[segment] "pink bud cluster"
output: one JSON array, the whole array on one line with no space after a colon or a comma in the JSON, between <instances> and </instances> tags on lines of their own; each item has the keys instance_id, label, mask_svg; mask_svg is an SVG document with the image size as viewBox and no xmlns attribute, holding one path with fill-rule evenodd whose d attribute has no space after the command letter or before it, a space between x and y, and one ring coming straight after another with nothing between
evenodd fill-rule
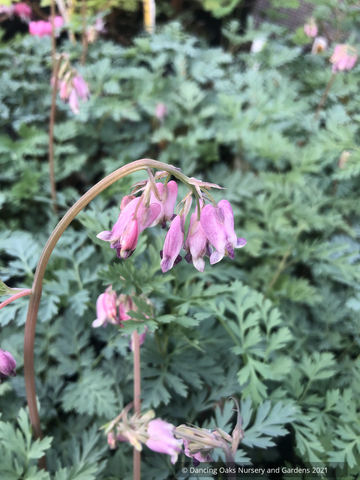
<instances>
[{"instance_id":1,"label":"pink bud cluster","mask_svg":"<svg viewBox=\"0 0 360 480\"><path fill-rule=\"evenodd\" d=\"M305 34L309 37L316 37L318 33L318 29L314 19L312 17L307 24L304 25L304 30Z\"/></svg>"},{"instance_id":2,"label":"pink bud cluster","mask_svg":"<svg viewBox=\"0 0 360 480\"><path fill-rule=\"evenodd\" d=\"M123 417L123 421L111 426L116 428L116 433L112 429L107 435L108 444L111 449L117 449L117 442L122 442L127 441L139 451L142 451L142 444L144 444L153 451L169 455L173 465L177 461L178 455L182 450L182 440L175 439L174 434L175 426L159 418L152 419L155 413L151 411L146 414L139 417L134 416L130 420Z\"/></svg>"},{"instance_id":3,"label":"pink bud cluster","mask_svg":"<svg viewBox=\"0 0 360 480\"><path fill-rule=\"evenodd\" d=\"M350 46L346 44L341 44L335 46L334 52L329 61L333 64L332 71L334 74L338 71L350 70L354 67L357 60L357 52L355 48Z\"/></svg>"},{"instance_id":4,"label":"pink bud cluster","mask_svg":"<svg viewBox=\"0 0 360 480\"><path fill-rule=\"evenodd\" d=\"M234 260L234 249L243 247L246 243L245 238L237 238L234 229L234 217L231 205L227 200L222 200L217 204L208 204L204 206L204 202L200 199L200 220L197 211L191 216L189 231L185 243L185 220L191 205L191 197L189 193L182 202L184 206L178 215L174 215L174 209L177 197L178 187L174 180L166 184L150 182L141 190L145 191L141 197L125 196L121 204L121 211L118 219L111 231L104 231L98 234L99 239L110 242L110 247L116 250L118 258L125 259L130 257L136 248L140 233L147 228L160 224L165 228L167 222L171 221L170 227L165 238L164 246L160 253L161 260L160 265L163 272L165 273L182 260L180 253L183 247L186 252L185 258L188 263L193 263L196 269L203 272L205 267L204 256L209 256L211 265L217 263L226 255ZM203 200L201 188L219 187L213 184L208 184L192 178L188 182L194 186ZM146 190L148 200L144 197ZM146 185L146 181L140 184Z\"/></svg>"},{"instance_id":5,"label":"pink bud cluster","mask_svg":"<svg viewBox=\"0 0 360 480\"><path fill-rule=\"evenodd\" d=\"M34 36L44 37L45 36L51 36L52 34L52 22L50 18L50 21L36 21L30 22L29 27L29 33ZM55 29L60 29L63 25L63 18L60 16L55 16L54 19L54 25Z\"/></svg>"},{"instance_id":6,"label":"pink bud cluster","mask_svg":"<svg viewBox=\"0 0 360 480\"><path fill-rule=\"evenodd\" d=\"M122 294L118 295L112 288L112 286L109 286L104 293L99 296L97 300L96 306L97 318L92 322L92 327L96 328L101 326L106 327L107 323L109 323L123 327L122 322L132 319L128 314L129 310L136 311L136 306L130 296ZM145 332L139 335L139 342L141 346L144 342L146 337L147 327ZM130 347L132 350L132 341L130 341Z\"/></svg>"},{"instance_id":7,"label":"pink bud cluster","mask_svg":"<svg viewBox=\"0 0 360 480\"><path fill-rule=\"evenodd\" d=\"M88 42L90 43L94 43L98 37L98 35L102 33L106 33L105 24L102 18L98 18L97 20L96 18L95 24L90 26L86 29L86 37Z\"/></svg>"},{"instance_id":8,"label":"pink bud cluster","mask_svg":"<svg viewBox=\"0 0 360 480\"><path fill-rule=\"evenodd\" d=\"M1 5L0 8L0 14L5 14L9 16L15 15L25 22L28 22L31 16L32 12L31 7L25 3L17 3L14 5L7 6Z\"/></svg>"},{"instance_id":9,"label":"pink bud cluster","mask_svg":"<svg viewBox=\"0 0 360 480\"><path fill-rule=\"evenodd\" d=\"M58 86L60 98L65 102L68 101L69 105L71 109L74 114L79 114L80 111L79 106L79 98L83 101L88 101L90 94L89 89L87 84L81 75L72 70L69 74L65 75L63 79L58 82ZM52 84L55 82L52 78Z\"/></svg>"},{"instance_id":10,"label":"pink bud cluster","mask_svg":"<svg viewBox=\"0 0 360 480\"><path fill-rule=\"evenodd\" d=\"M16 376L15 367L16 369L16 362L14 358L9 352L4 350L0 348L0 384L2 379L8 376L12 376L12 377Z\"/></svg>"}]
</instances>

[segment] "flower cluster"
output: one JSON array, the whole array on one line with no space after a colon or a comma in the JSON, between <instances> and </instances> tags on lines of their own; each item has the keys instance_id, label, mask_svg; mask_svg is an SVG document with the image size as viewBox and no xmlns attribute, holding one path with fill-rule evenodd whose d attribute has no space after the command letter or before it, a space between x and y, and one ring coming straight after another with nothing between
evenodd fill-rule
<instances>
[{"instance_id":1,"label":"flower cluster","mask_svg":"<svg viewBox=\"0 0 360 480\"><path fill-rule=\"evenodd\" d=\"M13 356L8 352L0 348L0 384L2 379L8 376L12 376L12 377L16 376L15 367L16 369L16 362Z\"/></svg>"},{"instance_id":2,"label":"flower cluster","mask_svg":"<svg viewBox=\"0 0 360 480\"><path fill-rule=\"evenodd\" d=\"M68 57L64 53L61 59L66 59L59 70L57 84L60 97L64 102L68 101L70 107L74 114L79 114L79 98L83 101L88 101L90 94L89 89L87 84L83 78L70 64ZM51 80L52 85L54 85L54 77Z\"/></svg>"},{"instance_id":3,"label":"flower cluster","mask_svg":"<svg viewBox=\"0 0 360 480\"><path fill-rule=\"evenodd\" d=\"M357 52L355 48L350 46L346 44L340 44L335 47L334 52L329 61L333 64L332 70L334 74L338 71L350 70L354 67L357 60Z\"/></svg>"},{"instance_id":4,"label":"flower cluster","mask_svg":"<svg viewBox=\"0 0 360 480\"><path fill-rule=\"evenodd\" d=\"M32 12L31 7L25 3L17 3L14 5L0 5L0 14L4 14L10 16L14 16L12 15L18 16L21 20L25 22L29 22Z\"/></svg>"},{"instance_id":5,"label":"flower cluster","mask_svg":"<svg viewBox=\"0 0 360 480\"><path fill-rule=\"evenodd\" d=\"M133 404L128 405L114 420L103 426L111 450L117 448L117 442L128 441L136 450L141 451L143 443L153 451L170 455L173 465L177 461L178 455L181 451L187 456L193 458L193 463L195 467L201 462L209 462L213 461L210 454L214 448L221 448L225 453L227 461L233 461L239 444L245 436L242 427L242 419L240 414L238 402L235 400L237 408L237 422L231 435L217 427L212 431L204 428L181 425L177 427L159 418L153 420L155 413L151 410L142 415L136 413L129 419L128 414Z\"/></svg>"},{"instance_id":6,"label":"flower cluster","mask_svg":"<svg viewBox=\"0 0 360 480\"><path fill-rule=\"evenodd\" d=\"M151 175L149 181L140 182L135 185L132 194L123 198L120 208L121 212L117 221L111 231L104 231L98 234L99 239L110 242L110 247L116 250L118 258L125 259L129 258L136 248L140 233L147 228L160 224L165 229L167 222L171 221L170 227L165 238L164 246L160 253L161 260L160 264L162 271L166 272L182 260L180 253L183 247L186 252L185 258L188 263L193 263L196 269L203 272L205 267L204 256L209 256L211 265L217 263L226 255L234 260L234 249L243 247L246 243L245 238L237 238L234 229L234 217L231 205L227 200L222 200L216 204L209 196L207 192L211 187L222 188L217 185L204 182L191 178L187 180L189 186L194 186L199 200L200 216L197 209L191 216L189 231L185 243L185 223L186 217L190 210L193 190L188 193L178 206L178 214L174 214L174 209L177 197L178 187L175 181L155 183L155 179ZM154 177L159 179L167 172L160 172ZM133 196L138 191L144 191L140 197ZM209 200L213 203L205 205L205 200Z\"/></svg>"},{"instance_id":7,"label":"flower cluster","mask_svg":"<svg viewBox=\"0 0 360 480\"><path fill-rule=\"evenodd\" d=\"M123 294L117 295L110 285L103 294L98 297L96 305L97 317L91 325L95 328L102 326L106 327L107 323L122 326L122 322L132 319L128 314L129 310L136 311L136 306L129 295L125 295ZM139 335L139 342L141 346L144 342L146 337L147 327L145 332ZM130 342L130 347L132 350L132 339Z\"/></svg>"},{"instance_id":8,"label":"flower cluster","mask_svg":"<svg viewBox=\"0 0 360 480\"><path fill-rule=\"evenodd\" d=\"M45 36L51 36L53 28L51 19L48 21L34 21L29 23L29 33L34 36L44 37ZM61 28L63 25L63 18L60 16L55 16L54 19L54 26L56 30Z\"/></svg>"},{"instance_id":9,"label":"flower cluster","mask_svg":"<svg viewBox=\"0 0 360 480\"><path fill-rule=\"evenodd\" d=\"M153 451L170 455L172 464L175 464L179 453L181 452L182 440L178 440L174 437L174 433L175 426L161 419L153 419L155 415L152 410L143 415L134 415L128 419L128 412L131 407L131 403L114 420L104 427L107 435L108 443L111 449L115 449L118 442L128 441L136 450L141 451L143 443Z\"/></svg>"}]
</instances>

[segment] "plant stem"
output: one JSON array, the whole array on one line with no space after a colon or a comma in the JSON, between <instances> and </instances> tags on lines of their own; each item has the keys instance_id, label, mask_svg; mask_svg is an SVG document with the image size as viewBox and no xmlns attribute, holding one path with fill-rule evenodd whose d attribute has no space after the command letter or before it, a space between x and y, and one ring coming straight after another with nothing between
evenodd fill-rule
<instances>
[{"instance_id":1,"label":"plant stem","mask_svg":"<svg viewBox=\"0 0 360 480\"><path fill-rule=\"evenodd\" d=\"M88 45L88 41L86 29L87 25L86 18L86 12L87 14L86 7L86 0L82 0L82 13L81 11L82 17L82 45L83 49L81 59L81 64L84 65L85 63L87 53Z\"/></svg>"},{"instance_id":2,"label":"plant stem","mask_svg":"<svg viewBox=\"0 0 360 480\"><path fill-rule=\"evenodd\" d=\"M24 296L30 295L32 294L32 290L30 289L25 289L18 293L9 297L9 298L1 303L0 304L0 309L11 303L17 299Z\"/></svg>"},{"instance_id":3,"label":"plant stem","mask_svg":"<svg viewBox=\"0 0 360 480\"><path fill-rule=\"evenodd\" d=\"M314 120L317 120L319 114L323 107L327 98L329 92L332 86L336 76L336 73L332 73L332 74L327 85L323 94L321 98L314 116Z\"/></svg>"},{"instance_id":4,"label":"plant stem","mask_svg":"<svg viewBox=\"0 0 360 480\"><path fill-rule=\"evenodd\" d=\"M56 51L55 28L54 22L55 12L55 0L51 0L51 11L52 33L51 37L52 45L52 67L53 87L51 107L49 127L49 174L50 178L51 194L53 202L53 209L55 214L59 213L58 212L57 205L55 177L54 166L54 129L56 109L56 100L58 80L58 71L60 64L61 60L56 61Z\"/></svg>"},{"instance_id":5,"label":"plant stem","mask_svg":"<svg viewBox=\"0 0 360 480\"><path fill-rule=\"evenodd\" d=\"M141 403L140 399L141 389L141 383L140 360L140 349L139 336L136 330L132 334L133 357L134 359L134 410L136 414L140 415L141 411ZM141 480L141 453L134 448L133 459L133 480Z\"/></svg>"},{"instance_id":6,"label":"plant stem","mask_svg":"<svg viewBox=\"0 0 360 480\"><path fill-rule=\"evenodd\" d=\"M268 287L267 290L270 290L274 285L278 279L280 275L285 268L286 264L286 262L291 253L292 248L290 246L289 248L284 255L272 279L270 282Z\"/></svg>"},{"instance_id":7,"label":"plant stem","mask_svg":"<svg viewBox=\"0 0 360 480\"><path fill-rule=\"evenodd\" d=\"M164 170L186 184L197 196L196 191L192 185L188 184L187 177L174 167L151 159L142 159L124 166L108 175L94 186L87 192L74 204L60 221L49 238L42 252L35 274L30 299L25 327L24 348L24 372L26 392L29 409L30 420L32 425L35 438L42 438L42 432L36 400L35 378L34 365L34 345L37 316L42 292L42 285L46 267L52 252L61 236L72 221L85 207L92 200L101 192L118 180L132 173L149 168Z\"/></svg>"}]
</instances>

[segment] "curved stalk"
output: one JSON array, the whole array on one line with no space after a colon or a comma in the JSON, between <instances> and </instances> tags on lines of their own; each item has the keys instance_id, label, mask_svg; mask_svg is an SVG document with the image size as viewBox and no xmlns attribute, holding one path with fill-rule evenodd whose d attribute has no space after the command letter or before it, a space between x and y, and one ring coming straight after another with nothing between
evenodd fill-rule
<instances>
[{"instance_id":1,"label":"curved stalk","mask_svg":"<svg viewBox=\"0 0 360 480\"><path fill-rule=\"evenodd\" d=\"M11 303L17 299L21 297L30 295L32 294L32 290L30 289L24 289L18 293L9 297L8 299L0 303L0 309Z\"/></svg>"},{"instance_id":2,"label":"curved stalk","mask_svg":"<svg viewBox=\"0 0 360 480\"><path fill-rule=\"evenodd\" d=\"M36 400L35 378L34 365L34 349L35 333L37 317L42 291L42 284L46 268L52 252L61 236L72 221L84 208L93 199L100 193L115 182L125 176L135 172L149 168L164 170L186 184L191 191L193 192L199 204L199 199L195 187L188 183L188 177L174 167L155 160L147 159L141 159L124 166L107 176L88 191L74 204L60 221L49 238L42 252L35 274L29 305L25 327L24 350L24 370L26 393L29 408L30 420L33 427L33 431L36 438L42 437L42 432Z\"/></svg>"}]
</instances>

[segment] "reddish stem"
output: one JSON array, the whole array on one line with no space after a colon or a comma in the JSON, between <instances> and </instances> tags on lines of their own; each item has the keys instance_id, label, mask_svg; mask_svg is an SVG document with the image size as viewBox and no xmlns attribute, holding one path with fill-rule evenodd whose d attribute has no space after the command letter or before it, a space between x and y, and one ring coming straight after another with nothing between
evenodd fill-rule
<instances>
[{"instance_id":1,"label":"reddish stem","mask_svg":"<svg viewBox=\"0 0 360 480\"><path fill-rule=\"evenodd\" d=\"M132 340L134 363L134 410L136 414L140 415L141 411L141 403L140 399L141 389L140 357L140 347L139 336L136 330L132 333ZM133 480L141 480L141 453L134 448L133 461Z\"/></svg>"},{"instance_id":2,"label":"reddish stem","mask_svg":"<svg viewBox=\"0 0 360 480\"><path fill-rule=\"evenodd\" d=\"M6 300L4 302L0 303L0 309L11 303L17 299L21 297L31 295L32 291L31 289L25 289L16 294L11 296Z\"/></svg>"}]
</instances>

